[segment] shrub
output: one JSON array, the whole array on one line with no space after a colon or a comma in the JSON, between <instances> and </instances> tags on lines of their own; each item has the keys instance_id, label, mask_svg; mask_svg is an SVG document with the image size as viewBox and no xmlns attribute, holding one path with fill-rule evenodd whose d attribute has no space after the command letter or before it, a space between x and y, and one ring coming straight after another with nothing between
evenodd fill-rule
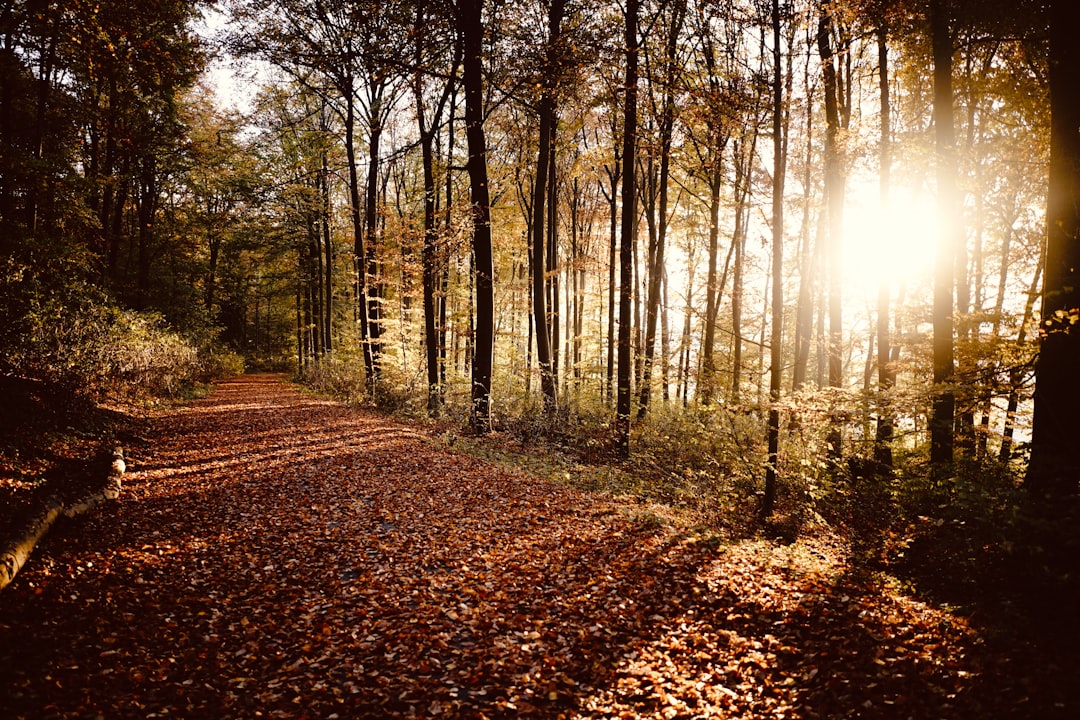
<instances>
[{"instance_id":1,"label":"shrub","mask_svg":"<svg viewBox=\"0 0 1080 720\"><path fill-rule=\"evenodd\" d=\"M204 338L194 338L172 331L159 314L122 310L111 304L93 287L75 285L59 296L29 295L25 310L18 321L19 333L6 339L10 347L4 357L2 370L11 375L42 381L64 393L92 401L111 396L132 396L144 393L168 398L197 383L243 372L243 362L235 353L219 350L208 332Z\"/></svg>"}]
</instances>

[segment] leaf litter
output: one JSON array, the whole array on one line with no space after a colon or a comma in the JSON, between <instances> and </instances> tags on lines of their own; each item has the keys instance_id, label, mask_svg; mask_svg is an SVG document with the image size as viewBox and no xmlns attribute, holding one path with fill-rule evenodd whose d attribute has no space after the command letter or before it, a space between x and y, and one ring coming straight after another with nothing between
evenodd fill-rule
<instances>
[{"instance_id":1,"label":"leaf litter","mask_svg":"<svg viewBox=\"0 0 1080 720\"><path fill-rule=\"evenodd\" d=\"M1009 669L964 622L850 570L840 550L818 541L783 547L763 541L721 544L702 536L641 522L616 499L554 484L453 451L421 430L300 393L274 376L249 376L222 384L212 396L155 416L146 432L150 444L132 457L120 502L55 534L0 599L0 716L16 718L127 717L404 718L949 718L1022 716L1039 701L1000 679Z\"/></svg>"}]
</instances>

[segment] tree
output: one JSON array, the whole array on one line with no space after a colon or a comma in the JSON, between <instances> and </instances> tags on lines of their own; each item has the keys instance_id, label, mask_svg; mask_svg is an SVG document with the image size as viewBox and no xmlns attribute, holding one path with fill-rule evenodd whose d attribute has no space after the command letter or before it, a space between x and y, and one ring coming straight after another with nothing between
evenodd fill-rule
<instances>
[{"instance_id":1,"label":"tree","mask_svg":"<svg viewBox=\"0 0 1080 720\"><path fill-rule=\"evenodd\" d=\"M427 381L428 385L427 408L430 415L437 417L442 400L440 369L440 351L441 343L436 307L440 270L438 243L439 236L436 217L437 193L435 174L435 141L445 107L457 83L455 76L460 62L461 43L456 41L452 66L429 122L426 117L425 98L425 69L432 20L426 13L426 2L416 2L416 16L414 30L415 52L413 74L413 84L423 175L423 300Z\"/></svg>"},{"instance_id":2,"label":"tree","mask_svg":"<svg viewBox=\"0 0 1080 720\"><path fill-rule=\"evenodd\" d=\"M494 271L486 140L484 127L483 46L484 35L483 0L458 0L455 6L456 27L460 35L463 53L463 88L465 96L465 120L468 149L467 169L470 181L470 200L472 208L472 246L474 269L476 307L471 378L471 399L470 424L476 432L485 432L490 429L491 387L494 346Z\"/></svg>"},{"instance_id":3,"label":"tree","mask_svg":"<svg viewBox=\"0 0 1080 720\"><path fill-rule=\"evenodd\" d=\"M843 379L842 364L843 329L842 314L843 252L844 210L847 176L843 134L848 130L850 115L850 43L844 23L837 18L838 9L834 2L825 2L820 9L817 38L823 71L823 88L826 114L825 187L828 221L828 316L829 320L828 343L828 383L831 388L841 388ZM841 456L841 426L835 422L828 437L830 453L835 459ZM840 58L836 57L831 43L834 31L839 37Z\"/></svg>"},{"instance_id":4,"label":"tree","mask_svg":"<svg viewBox=\"0 0 1080 720\"><path fill-rule=\"evenodd\" d=\"M882 467L891 468L893 464L892 443L894 430L891 412L884 397L895 384L896 378L891 356L891 346L889 326L891 288L889 282L883 279L879 284L876 315L876 328L878 351L878 392L882 395L876 428L874 458ZM891 107L889 85L888 39L889 25L882 9L882 16L878 20L877 35L878 49L880 109L879 168L879 201L883 212L889 207L890 184L892 156L891 135Z\"/></svg>"},{"instance_id":5,"label":"tree","mask_svg":"<svg viewBox=\"0 0 1080 720\"><path fill-rule=\"evenodd\" d=\"M668 202L671 159L672 137L675 119L675 90L680 36L686 11L686 0L675 0L668 29L663 60L663 98L661 102L658 140L660 161L657 192L659 200L655 218L656 231L650 234L649 261L649 277L646 302L646 325L642 379L639 391L638 420L644 419L649 403L652 386L651 376L655 351L658 315L660 310L661 284L665 274L665 249L668 224Z\"/></svg>"},{"instance_id":6,"label":"tree","mask_svg":"<svg viewBox=\"0 0 1080 720\"><path fill-rule=\"evenodd\" d=\"M1075 443L1080 434L1080 385L1075 372L1080 365L1080 200L1080 74L1080 47L1073 36L1072 4L1066 0L1051 0L1049 73L1051 121L1049 182L1047 200L1047 234L1039 352L1037 361L1031 459L1025 485L1034 493L1056 496L1075 493L1080 472L1080 456Z\"/></svg>"},{"instance_id":7,"label":"tree","mask_svg":"<svg viewBox=\"0 0 1080 720\"><path fill-rule=\"evenodd\" d=\"M770 347L770 400L767 436L768 454L764 492L761 509L762 516L767 518L772 514L776 497L779 460L779 439L780 419L778 403L780 399L781 388L783 325L783 246L784 224L783 201L786 155L783 130L784 94L781 39L782 20L779 0L773 0L771 16L772 34L772 124L773 146L772 221L772 287Z\"/></svg>"},{"instance_id":8,"label":"tree","mask_svg":"<svg viewBox=\"0 0 1080 720\"><path fill-rule=\"evenodd\" d=\"M558 82L558 55L566 4L565 0L551 0L548 10L548 32L537 112L539 117L538 147L532 200L532 297L537 356L541 379L541 388L545 410L550 414L557 408L557 393L546 297L545 281L550 264L549 254L556 249L546 246L544 230L548 206L555 207L556 198L553 192L549 194L549 172L553 177L555 168L552 147L556 124L556 94Z\"/></svg>"},{"instance_id":9,"label":"tree","mask_svg":"<svg viewBox=\"0 0 1080 720\"><path fill-rule=\"evenodd\" d=\"M615 425L617 453L628 458L630 450L630 429L632 405L632 355L631 350L633 279L633 254L637 231L636 151L637 135L638 56L639 52L638 24L640 8L639 0L627 0L625 11L625 77L623 119L623 148L621 161L623 166L621 230L619 252L620 283L619 288L618 365L616 389L616 420Z\"/></svg>"},{"instance_id":10,"label":"tree","mask_svg":"<svg viewBox=\"0 0 1080 720\"><path fill-rule=\"evenodd\" d=\"M959 227L958 217L957 174L952 83L953 43L949 0L930 0L930 19L933 56L935 151L939 233L935 258L933 316L933 375L934 387L930 425L931 442L930 459L933 474L939 479L947 478L952 469L954 444L953 427L955 408L953 326L955 262Z\"/></svg>"}]
</instances>

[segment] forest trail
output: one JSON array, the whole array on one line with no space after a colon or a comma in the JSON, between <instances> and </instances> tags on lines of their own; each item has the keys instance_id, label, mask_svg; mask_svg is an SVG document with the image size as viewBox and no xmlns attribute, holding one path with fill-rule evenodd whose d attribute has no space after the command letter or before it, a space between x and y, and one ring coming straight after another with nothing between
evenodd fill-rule
<instances>
[{"instance_id":1,"label":"forest trail","mask_svg":"<svg viewBox=\"0 0 1080 720\"><path fill-rule=\"evenodd\" d=\"M300 392L277 376L254 375L224 383L210 396L152 418L145 447L133 448L121 500L92 516L58 528L0 599L0 718L84 718L655 717L659 718L998 717L1009 691L985 664L977 634L940 612L865 582L809 546L776 547L762 542L722 546L658 528L615 500L550 484L458 453L422 431Z\"/></svg>"}]
</instances>

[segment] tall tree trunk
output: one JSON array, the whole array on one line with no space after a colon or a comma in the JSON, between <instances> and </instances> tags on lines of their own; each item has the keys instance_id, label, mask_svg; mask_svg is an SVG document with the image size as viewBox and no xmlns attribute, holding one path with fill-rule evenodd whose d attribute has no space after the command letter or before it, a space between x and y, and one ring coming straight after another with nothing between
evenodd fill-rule
<instances>
[{"instance_id":1,"label":"tall tree trunk","mask_svg":"<svg viewBox=\"0 0 1080 720\"><path fill-rule=\"evenodd\" d=\"M548 266L544 229L547 215L545 211L546 193L548 186L548 172L551 165L551 139L553 134L554 112L554 100L550 88L545 88L538 103L539 119L539 131L538 152L533 190L532 215L532 296L537 358L541 380L541 390L546 414L550 415L557 409L557 396L548 323L546 273ZM552 5L552 14L561 2L557 0Z\"/></svg>"},{"instance_id":2,"label":"tall tree trunk","mask_svg":"<svg viewBox=\"0 0 1080 720\"><path fill-rule=\"evenodd\" d=\"M811 189L814 145L813 122L814 112L806 112L806 122L804 172L802 182L804 192L798 261L800 280L796 311L796 323L794 341L794 360L792 376L792 387L794 391L801 390L806 381L811 347L813 343L814 307L814 289L816 281L816 255L817 249L811 239ZM806 87L811 87L809 58L805 70ZM808 105L813 101L808 97Z\"/></svg>"},{"instance_id":3,"label":"tall tree trunk","mask_svg":"<svg viewBox=\"0 0 1080 720\"><path fill-rule=\"evenodd\" d=\"M639 0L627 0L625 12L625 43L626 53L623 140L622 218L619 259L620 269L617 394L616 407L616 448L619 456L628 457L630 452L630 430L632 403L631 382L633 360L631 350L634 249L637 234L636 177L637 106L639 45L638 32Z\"/></svg>"},{"instance_id":4,"label":"tall tree trunk","mask_svg":"<svg viewBox=\"0 0 1080 720\"><path fill-rule=\"evenodd\" d=\"M346 106L344 136L348 174L349 212L352 227L354 244L353 257L355 311L360 330L360 340L363 350L366 381L372 388L376 374L376 362L369 340L368 303L367 299L365 239L360 204L359 182L354 141L355 111L355 101L352 77L350 75L340 90Z\"/></svg>"},{"instance_id":5,"label":"tall tree trunk","mask_svg":"<svg viewBox=\"0 0 1080 720\"><path fill-rule=\"evenodd\" d=\"M827 252L828 272L828 385L833 388L839 388L843 385L842 362L843 329L842 324L842 295L843 273L842 261L846 175L844 154L841 135L845 125L841 116L843 101L843 77L836 68L831 36L836 24L831 5L823 5L819 19L817 39L823 70L823 86L826 114L825 183L828 220L828 248ZM842 456L842 426L835 418L831 423L827 441L830 456L836 459Z\"/></svg>"},{"instance_id":6,"label":"tall tree trunk","mask_svg":"<svg viewBox=\"0 0 1080 720\"><path fill-rule=\"evenodd\" d=\"M546 257L546 272L548 300L550 354L553 383L556 389L559 385L560 365L560 323L561 319L560 304L560 282L558 248L557 184L555 156L555 136L558 122L557 116L552 118L552 132L547 179L548 186L546 211L547 217Z\"/></svg>"},{"instance_id":7,"label":"tall tree trunk","mask_svg":"<svg viewBox=\"0 0 1080 720\"><path fill-rule=\"evenodd\" d=\"M156 159L152 151L143 158L141 170L140 189L138 246L135 307L140 310L148 307L150 290L150 274L152 246L155 229L155 221L157 202L157 168Z\"/></svg>"},{"instance_id":8,"label":"tall tree trunk","mask_svg":"<svg viewBox=\"0 0 1080 720\"><path fill-rule=\"evenodd\" d=\"M609 203L608 281L607 290L607 311L606 350L604 396L609 407L614 395L615 350L616 286L616 274L618 251L618 225L619 219L618 196L618 186L620 171L618 156L613 168L605 168L610 185L610 196L605 190L604 194Z\"/></svg>"},{"instance_id":9,"label":"tall tree trunk","mask_svg":"<svg viewBox=\"0 0 1080 720\"><path fill-rule=\"evenodd\" d=\"M420 140L424 190L423 242L422 248L424 329L427 388L427 412L432 417L438 417L441 405L436 308L437 280L439 272L438 261L438 230L436 224L436 191L434 167L434 150L435 130L438 126L438 116L432 118L430 129L426 124L422 74L417 70L414 77L413 86ZM415 57L417 68L421 67L425 21L424 16L424 3L418 3L415 28L416 36Z\"/></svg>"},{"instance_id":10,"label":"tall tree trunk","mask_svg":"<svg viewBox=\"0 0 1080 720\"><path fill-rule=\"evenodd\" d=\"M644 342L642 378L639 390L638 420L644 419L650 400L652 369L655 351L658 317L660 306L662 281L665 271L665 248L668 220L667 215L670 160L675 113L675 80L678 46L686 5L685 0L677 0L674 7L665 53L665 89L659 131L660 164L658 182L658 196L656 240L651 257L646 306L646 329Z\"/></svg>"},{"instance_id":11,"label":"tall tree trunk","mask_svg":"<svg viewBox=\"0 0 1080 720\"><path fill-rule=\"evenodd\" d=\"M424 190L424 209L422 259L423 269L423 303L426 375L428 387L427 398L427 410L430 416L437 417L442 406L444 378L441 371L445 361L445 298L440 278L445 276L446 268L445 257L439 252L437 219L438 199L434 167L437 137L441 118L447 102L451 101L450 136L452 146L453 107L451 102L457 82L453 79L460 62L460 43L456 46L450 77L446 82L430 122L427 121L424 103L424 75L418 68L422 68L426 37L426 3L417 3L415 27L415 64L417 69L413 81L413 87L421 149ZM448 215L451 202L450 173L447 172L447 209Z\"/></svg>"},{"instance_id":12,"label":"tall tree trunk","mask_svg":"<svg viewBox=\"0 0 1080 720\"><path fill-rule=\"evenodd\" d=\"M883 468L891 468L893 463L892 444L894 429L892 414L888 394L895 383L895 371L891 359L889 324L890 308L890 283L882 278L878 289L876 326L878 347L878 391L880 395L875 435L874 458ZM882 217L886 217L890 202L890 185L892 154L891 149L891 112L888 55L888 25L883 19L877 31L878 47L880 110L879 170L879 198Z\"/></svg>"},{"instance_id":13,"label":"tall tree trunk","mask_svg":"<svg viewBox=\"0 0 1080 720\"><path fill-rule=\"evenodd\" d=\"M931 472L938 481L950 476L952 468L954 444L953 425L955 407L953 326L954 266L956 251L959 205L957 197L957 163L955 141L952 78L952 62L953 44L951 35L948 0L931 0L930 14L934 65L934 98L936 173L937 178L939 235L935 258L933 316L933 378L935 387L930 422L931 446L930 450Z\"/></svg>"},{"instance_id":14,"label":"tall tree trunk","mask_svg":"<svg viewBox=\"0 0 1080 720\"><path fill-rule=\"evenodd\" d=\"M766 477L761 509L762 516L766 518L772 514L776 499L778 479L780 418L778 404L781 396L783 323L783 249L784 221L783 208L784 178L786 169L785 146L783 137L784 87L782 83L781 20L779 0L773 0L772 7L773 62L772 93L773 168L772 201L772 314L770 338L770 401L768 417Z\"/></svg>"},{"instance_id":15,"label":"tall tree trunk","mask_svg":"<svg viewBox=\"0 0 1080 720\"><path fill-rule=\"evenodd\" d=\"M734 262L732 270L733 282L731 302L732 324L732 373L730 403L737 404L741 402L741 384L743 365L743 315L745 264L746 227L750 185L749 172L752 166L754 153L756 146L756 130L752 130L753 142L748 149L745 138L735 145L735 224L731 246L734 251Z\"/></svg>"},{"instance_id":16,"label":"tall tree trunk","mask_svg":"<svg viewBox=\"0 0 1080 720\"><path fill-rule=\"evenodd\" d=\"M701 404L708 405L715 395L717 382L717 371L715 357L715 336L719 305L719 297L722 287L718 280L717 271L719 248L719 216L721 200L722 174L722 156L721 131L719 127L714 127L713 132L715 140L712 149L709 183L709 227L705 325L701 353L701 368L698 395Z\"/></svg>"},{"instance_id":17,"label":"tall tree trunk","mask_svg":"<svg viewBox=\"0 0 1080 720\"><path fill-rule=\"evenodd\" d=\"M476 432L487 432L490 428L491 385L494 345L493 251L490 217L490 203L484 122L482 64L484 27L482 18L483 0L460 0L458 7L458 21L463 43L463 86L465 94L465 117L468 152L467 168L470 180L470 198L473 211L472 249L475 266L472 275L475 282L476 309L471 377L472 385L470 422Z\"/></svg>"},{"instance_id":18,"label":"tall tree trunk","mask_svg":"<svg viewBox=\"0 0 1080 720\"><path fill-rule=\"evenodd\" d=\"M1040 333L1040 349L1037 363L1031 459L1025 483L1033 493L1053 495L1075 494L1080 473L1080 455L1075 446L1080 433L1080 385L1076 378L1076 368L1080 366L1080 265L1080 132L1080 45L1074 36L1073 3L1063 0L1052 0L1050 48L1051 144L1047 220L1048 233Z\"/></svg>"},{"instance_id":19,"label":"tall tree trunk","mask_svg":"<svg viewBox=\"0 0 1080 720\"><path fill-rule=\"evenodd\" d=\"M320 302L321 310L319 323L322 333L319 344L323 354L331 353L333 346L333 251L331 228L331 197L329 180L330 176L328 154L324 149L321 153L321 213L322 248L324 253L325 263L319 262L325 269L320 271L320 283L318 287L324 294L325 299Z\"/></svg>"},{"instance_id":20,"label":"tall tree trunk","mask_svg":"<svg viewBox=\"0 0 1080 720\"><path fill-rule=\"evenodd\" d=\"M372 373L369 377L369 390L373 391L381 376L382 334L382 287L377 258L377 245L379 224L378 211L378 188L380 168L380 143L382 133L379 102L375 101L370 109L368 165L364 201L364 225L365 239L362 271L365 275L368 331L368 344L372 358Z\"/></svg>"}]
</instances>

